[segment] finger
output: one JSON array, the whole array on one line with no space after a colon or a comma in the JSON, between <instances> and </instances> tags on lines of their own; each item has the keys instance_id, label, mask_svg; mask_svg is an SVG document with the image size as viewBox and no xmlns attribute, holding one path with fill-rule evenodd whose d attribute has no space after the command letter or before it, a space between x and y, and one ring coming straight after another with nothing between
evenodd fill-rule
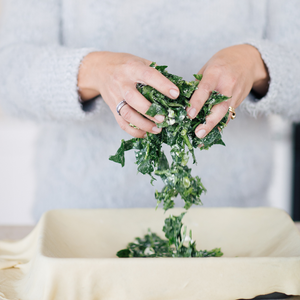
<instances>
[{"instance_id":1,"label":"finger","mask_svg":"<svg viewBox=\"0 0 300 300\"><path fill-rule=\"evenodd\" d=\"M162 115L157 115L153 117L148 116L146 113L150 107L151 106L151 102L149 101L139 92L137 90L130 87L124 87L126 88L122 89L126 91L124 95L123 96L126 102L133 108L137 111L141 113L147 118L153 121L154 122L159 123L163 122L165 117Z\"/></svg>"},{"instance_id":2,"label":"finger","mask_svg":"<svg viewBox=\"0 0 300 300\"><path fill-rule=\"evenodd\" d=\"M121 129L123 130L132 136L136 138L144 138L146 134L146 132L141 130L137 128L135 128L129 125L124 119L121 119L117 121Z\"/></svg>"},{"instance_id":3,"label":"finger","mask_svg":"<svg viewBox=\"0 0 300 300\"><path fill-rule=\"evenodd\" d=\"M107 95L102 95L103 98L108 105L114 116L121 129L122 129L134 137L138 138L142 138L145 136L146 132L147 131L142 130L139 128L135 128L130 126L128 122L121 116L119 114L116 109L116 106L118 105L115 104L117 101L114 96L115 95L109 94ZM122 107L119 111L121 114L121 112L124 108L124 107L128 106L127 103L126 105ZM107 100L109 99L110 101Z\"/></svg>"},{"instance_id":4,"label":"finger","mask_svg":"<svg viewBox=\"0 0 300 300\"><path fill-rule=\"evenodd\" d=\"M195 133L198 138L203 138L219 123L226 114L228 110L229 106L228 100L214 106L211 110L211 114L206 117L206 123L200 125L195 129Z\"/></svg>"},{"instance_id":5,"label":"finger","mask_svg":"<svg viewBox=\"0 0 300 300\"><path fill-rule=\"evenodd\" d=\"M128 104L124 106L123 106L120 112L121 117L128 123L134 124L136 126L141 130L146 132L150 132L151 133L156 134L160 133L162 129L157 127L155 124L140 114L129 105Z\"/></svg>"},{"instance_id":6,"label":"finger","mask_svg":"<svg viewBox=\"0 0 300 300\"><path fill-rule=\"evenodd\" d=\"M138 128L131 127L127 121L120 116L119 115L117 112L113 112L114 115L117 122L122 130L123 130L132 136L138 138L142 138L146 135L146 131L144 131ZM122 110L124 108L123 106Z\"/></svg>"},{"instance_id":7,"label":"finger","mask_svg":"<svg viewBox=\"0 0 300 300\"><path fill-rule=\"evenodd\" d=\"M164 76L157 70L154 68L147 66L142 66L142 67L135 70L135 74L134 74L136 77L138 82L144 84L152 86L152 87L171 99L176 99L179 95L179 91L178 87Z\"/></svg>"},{"instance_id":8,"label":"finger","mask_svg":"<svg viewBox=\"0 0 300 300\"><path fill-rule=\"evenodd\" d=\"M219 77L218 73L209 72L205 73L204 71L203 77L198 86L198 88L194 93L190 101L190 107L187 108L187 112L188 116L192 119L194 119L197 115L206 101L209 97L212 91L216 88L218 81Z\"/></svg>"}]
</instances>

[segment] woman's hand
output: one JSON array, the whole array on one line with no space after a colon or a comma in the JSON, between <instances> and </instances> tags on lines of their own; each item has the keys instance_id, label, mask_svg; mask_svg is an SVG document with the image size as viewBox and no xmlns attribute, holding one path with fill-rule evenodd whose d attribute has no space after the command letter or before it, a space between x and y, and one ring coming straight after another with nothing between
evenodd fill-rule
<instances>
[{"instance_id":1,"label":"woman's hand","mask_svg":"<svg viewBox=\"0 0 300 300\"><path fill-rule=\"evenodd\" d=\"M113 113L120 127L128 133L135 137L143 137L147 132L158 133L162 130L157 127L154 122L158 123L163 122L164 116L158 115L153 118L145 114L152 104L142 96L136 89L136 84L140 83L151 86L168 97L174 99L178 97L179 91L176 85L175 85L155 69L150 67L151 61L128 54L124 53L102 52L92 52L85 57L81 65L78 76L78 84L80 96L84 100L90 99L100 94ZM124 99L128 103L120 109L121 117L116 110L117 105ZM133 128L130 124L134 125L139 128Z\"/></svg>"},{"instance_id":2,"label":"woman's hand","mask_svg":"<svg viewBox=\"0 0 300 300\"><path fill-rule=\"evenodd\" d=\"M215 127L228 111L229 106L237 108L246 97L252 89L262 96L266 94L268 89L269 75L258 50L254 47L250 45L245 44L243 45L238 45L226 48L216 53L203 67L198 74L203 74L203 77L199 84L198 88L193 95L190 101L191 106L187 110L188 115L192 120L197 115L212 91L215 90L226 96L231 96L230 99L217 105L212 108L212 113L206 119L206 124L199 125L195 130L196 135L200 138L204 137Z\"/></svg>"}]
</instances>

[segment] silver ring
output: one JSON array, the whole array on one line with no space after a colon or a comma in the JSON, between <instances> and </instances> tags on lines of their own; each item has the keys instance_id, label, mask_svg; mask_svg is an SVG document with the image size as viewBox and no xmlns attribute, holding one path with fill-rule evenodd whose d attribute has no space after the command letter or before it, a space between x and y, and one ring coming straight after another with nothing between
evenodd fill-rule
<instances>
[{"instance_id":1,"label":"silver ring","mask_svg":"<svg viewBox=\"0 0 300 300\"><path fill-rule=\"evenodd\" d=\"M117 105L116 109L117 113L121 116L120 111L123 106L127 104L128 103L124 100L123 100Z\"/></svg>"}]
</instances>

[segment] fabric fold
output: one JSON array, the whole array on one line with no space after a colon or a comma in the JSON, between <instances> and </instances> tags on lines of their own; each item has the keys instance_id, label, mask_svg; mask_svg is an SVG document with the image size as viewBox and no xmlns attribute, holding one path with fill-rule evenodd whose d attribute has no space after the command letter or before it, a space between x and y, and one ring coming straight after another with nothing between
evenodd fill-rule
<instances>
[{"instance_id":1,"label":"fabric fold","mask_svg":"<svg viewBox=\"0 0 300 300\"><path fill-rule=\"evenodd\" d=\"M0 270L2 270L12 268L19 264L21 263L17 261L13 261L2 259L0 257Z\"/></svg>"}]
</instances>

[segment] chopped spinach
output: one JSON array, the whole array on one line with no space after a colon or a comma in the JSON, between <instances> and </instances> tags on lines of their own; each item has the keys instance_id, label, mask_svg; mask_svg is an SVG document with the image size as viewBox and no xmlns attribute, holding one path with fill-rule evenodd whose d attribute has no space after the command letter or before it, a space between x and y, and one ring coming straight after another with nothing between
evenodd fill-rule
<instances>
[{"instance_id":1,"label":"chopped spinach","mask_svg":"<svg viewBox=\"0 0 300 300\"><path fill-rule=\"evenodd\" d=\"M165 116L164 122L155 124L163 130L158 134L147 133L146 138L133 138L127 141L122 139L120 149L108 159L121 164L123 168L125 164L125 152L134 149L138 172L150 175L152 185L157 176L161 178L165 185L161 191L155 191L155 197L158 206L161 202L165 211L175 206L174 200L179 194L184 201L184 209L189 209L193 204L198 205L202 204L200 197L206 190L198 176L193 177L187 164L191 155L194 165L197 161L193 149L208 150L213 144L225 145L222 140L221 133L226 124L229 114L228 112L212 131L207 134L204 138L200 139L195 135L195 127L206 122L206 118L211 112L213 106L230 98L212 90L212 92L197 116L192 120L187 117L186 108L190 106L189 100L196 89L203 75L193 75L197 81L187 82L177 75L169 74L166 70L167 66L156 66L154 62L150 66L155 68L179 88L180 94L176 100L167 97L148 85L137 84L138 91L148 100L152 103L146 114L150 116L161 115ZM169 241L166 247L167 241L161 240L156 234L149 232L143 239L137 238L135 243L130 243L127 249L118 252L119 257L133 257L140 256L144 257L159 256L185 257L198 256L221 256L220 249L209 251L196 251L195 242L190 242L188 248L183 245L186 238L185 230L181 236L182 219L183 215L178 217L172 216L167 219L163 230ZM171 166L162 149L163 144L170 146L170 153L172 160ZM169 224L173 224L170 228Z\"/></svg>"},{"instance_id":2,"label":"chopped spinach","mask_svg":"<svg viewBox=\"0 0 300 300\"><path fill-rule=\"evenodd\" d=\"M204 250L197 251L196 246L196 242L192 240L192 234L191 229L187 235L187 229L185 225L182 233L182 219L185 213L183 213L178 217L170 215L169 218L165 219L165 224L163 229L165 236L168 240L164 240L149 230L147 234L142 238L136 238L135 242L129 243L126 249L120 250L117 254L118 257L189 257L218 257L223 255L220 248L216 248L210 251Z\"/></svg>"}]
</instances>

